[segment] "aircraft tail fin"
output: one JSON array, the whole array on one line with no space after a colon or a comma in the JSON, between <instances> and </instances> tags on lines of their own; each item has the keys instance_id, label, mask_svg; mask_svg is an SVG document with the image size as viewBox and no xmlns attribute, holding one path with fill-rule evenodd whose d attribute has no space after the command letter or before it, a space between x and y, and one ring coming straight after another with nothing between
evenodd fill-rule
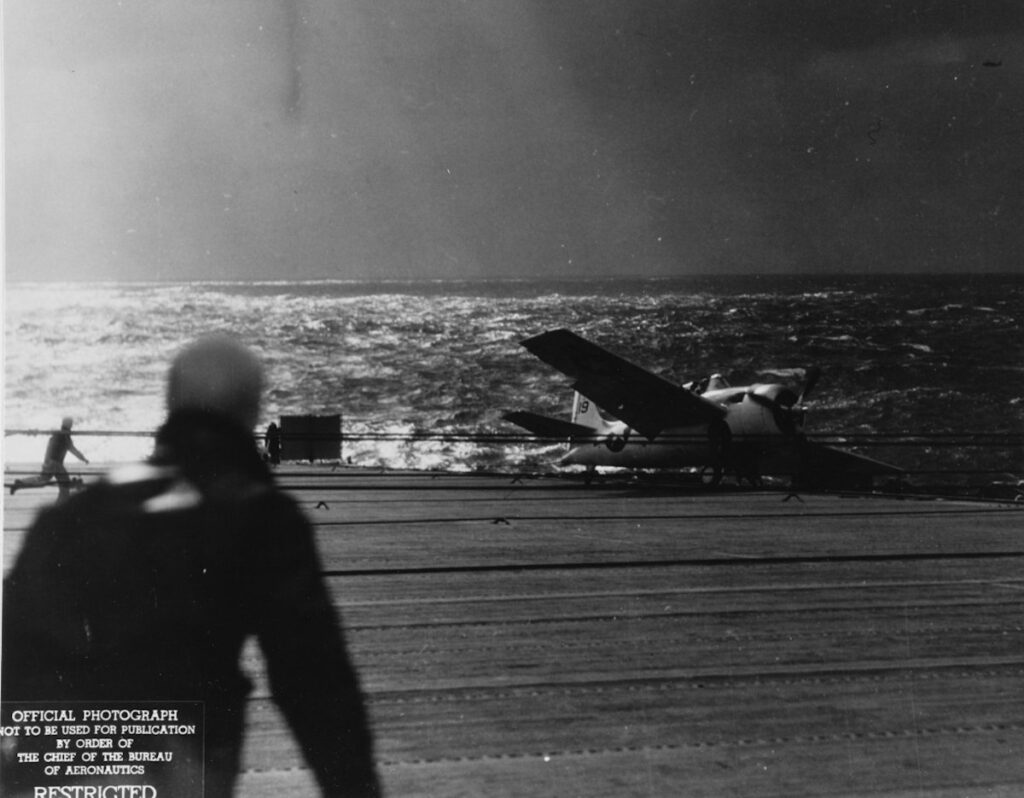
<instances>
[{"instance_id":1,"label":"aircraft tail fin","mask_svg":"<svg viewBox=\"0 0 1024 798\"><path fill-rule=\"evenodd\" d=\"M577 391L574 396L571 421L575 424L580 424L594 429L601 430L609 426L609 422L604 416L597 405Z\"/></svg>"}]
</instances>

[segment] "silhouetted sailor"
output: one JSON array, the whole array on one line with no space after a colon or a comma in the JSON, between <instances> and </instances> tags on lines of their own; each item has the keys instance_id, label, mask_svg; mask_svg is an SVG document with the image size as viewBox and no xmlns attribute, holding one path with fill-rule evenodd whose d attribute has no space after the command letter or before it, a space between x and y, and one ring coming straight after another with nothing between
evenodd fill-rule
<instances>
[{"instance_id":1,"label":"silhouetted sailor","mask_svg":"<svg viewBox=\"0 0 1024 798\"><path fill-rule=\"evenodd\" d=\"M281 436L279 428L275 422L271 422L267 428L265 435L265 444L270 463L274 465L280 464L281 460Z\"/></svg>"},{"instance_id":2,"label":"silhouetted sailor","mask_svg":"<svg viewBox=\"0 0 1024 798\"><path fill-rule=\"evenodd\" d=\"M63 417L60 431L54 432L49 439L40 473L38 476L15 480L10 489L12 496L17 490L45 486L56 479L60 500L70 496L71 479L63 463L68 451L84 463L89 463L88 459L74 446L71 436L73 421L72 417Z\"/></svg>"},{"instance_id":3,"label":"silhouetted sailor","mask_svg":"<svg viewBox=\"0 0 1024 798\"><path fill-rule=\"evenodd\" d=\"M275 488L270 472L257 453L252 432L259 410L263 371L253 354L229 337L211 337L187 347L172 363L167 390L168 415L150 461L109 477L39 514L4 585L2 689L4 700L205 701L205 796L230 796L238 772L249 683L238 665L244 641L254 634L262 647L273 693L325 795L372 796L380 794L363 699L345 647L340 624L325 587L310 526L293 501Z\"/></svg>"}]
</instances>

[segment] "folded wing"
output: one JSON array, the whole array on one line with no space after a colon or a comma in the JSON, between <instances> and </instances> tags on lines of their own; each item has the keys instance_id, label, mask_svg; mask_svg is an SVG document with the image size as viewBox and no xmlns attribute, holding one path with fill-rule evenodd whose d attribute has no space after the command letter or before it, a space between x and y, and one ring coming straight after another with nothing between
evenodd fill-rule
<instances>
[{"instance_id":1,"label":"folded wing","mask_svg":"<svg viewBox=\"0 0 1024 798\"><path fill-rule=\"evenodd\" d=\"M893 476L904 473L903 469L865 456L814 443L806 443L802 452L803 465L810 473L833 474L888 475Z\"/></svg>"},{"instance_id":2,"label":"folded wing","mask_svg":"<svg viewBox=\"0 0 1024 798\"><path fill-rule=\"evenodd\" d=\"M573 380L573 388L605 410L651 440L667 428L694 426L723 418L726 413L724 408L621 358L565 329L546 332L521 342L529 351Z\"/></svg>"}]
</instances>

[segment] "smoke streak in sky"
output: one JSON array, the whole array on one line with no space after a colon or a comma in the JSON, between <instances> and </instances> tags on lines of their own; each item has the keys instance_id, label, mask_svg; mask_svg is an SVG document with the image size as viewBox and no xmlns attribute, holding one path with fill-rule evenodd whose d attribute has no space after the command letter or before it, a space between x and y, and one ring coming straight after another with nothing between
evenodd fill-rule
<instances>
[{"instance_id":1,"label":"smoke streak in sky","mask_svg":"<svg viewBox=\"0 0 1024 798\"><path fill-rule=\"evenodd\" d=\"M486 277L808 271L1020 271L1024 153L1024 10L1016 0L888 2L593 0L436 0L414 4L397 0L227 0L206 4L5 0L7 279Z\"/></svg>"}]
</instances>

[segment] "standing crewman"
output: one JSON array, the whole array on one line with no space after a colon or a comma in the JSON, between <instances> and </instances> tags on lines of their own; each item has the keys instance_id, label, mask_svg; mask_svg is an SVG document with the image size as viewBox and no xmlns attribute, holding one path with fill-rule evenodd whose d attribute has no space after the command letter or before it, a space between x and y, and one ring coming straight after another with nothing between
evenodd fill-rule
<instances>
[{"instance_id":1,"label":"standing crewman","mask_svg":"<svg viewBox=\"0 0 1024 798\"><path fill-rule=\"evenodd\" d=\"M281 435L279 427L275 422L271 422L267 428L265 435L265 444L269 460L272 465L279 465L281 461Z\"/></svg>"},{"instance_id":2,"label":"standing crewman","mask_svg":"<svg viewBox=\"0 0 1024 798\"><path fill-rule=\"evenodd\" d=\"M44 459L39 476L23 479L16 479L9 490L13 496L19 489L42 487L56 479L59 492L58 499L65 499L70 495L71 479L63 463L68 451L84 463L88 464L88 459L74 446L71 436L73 421L72 417L63 417L61 425L61 429L53 433L48 442Z\"/></svg>"},{"instance_id":3,"label":"standing crewman","mask_svg":"<svg viewBox=\"0 0 1024 798\"><path fill-rule=\"evenodd\" d=\"M203 773L175 773L187 783L166 793L224 798L231 795L238 775L250 682L239 665L246 638L256 637L262 649L273 694L325 796L379 796L368 720L357 676L349 660L340 622L324 583L312 529L294 501L279 490L255 446L253 430L258 418L263 379L261 365L249 350L228 336L213 336L189 345L172 361L167 388L168 418L157 434L155 451L148 463L115 472L64 502L41 511L4 583L2 693L5 701L202 702L204 710Z\"/></svg>"}]
</instances>

